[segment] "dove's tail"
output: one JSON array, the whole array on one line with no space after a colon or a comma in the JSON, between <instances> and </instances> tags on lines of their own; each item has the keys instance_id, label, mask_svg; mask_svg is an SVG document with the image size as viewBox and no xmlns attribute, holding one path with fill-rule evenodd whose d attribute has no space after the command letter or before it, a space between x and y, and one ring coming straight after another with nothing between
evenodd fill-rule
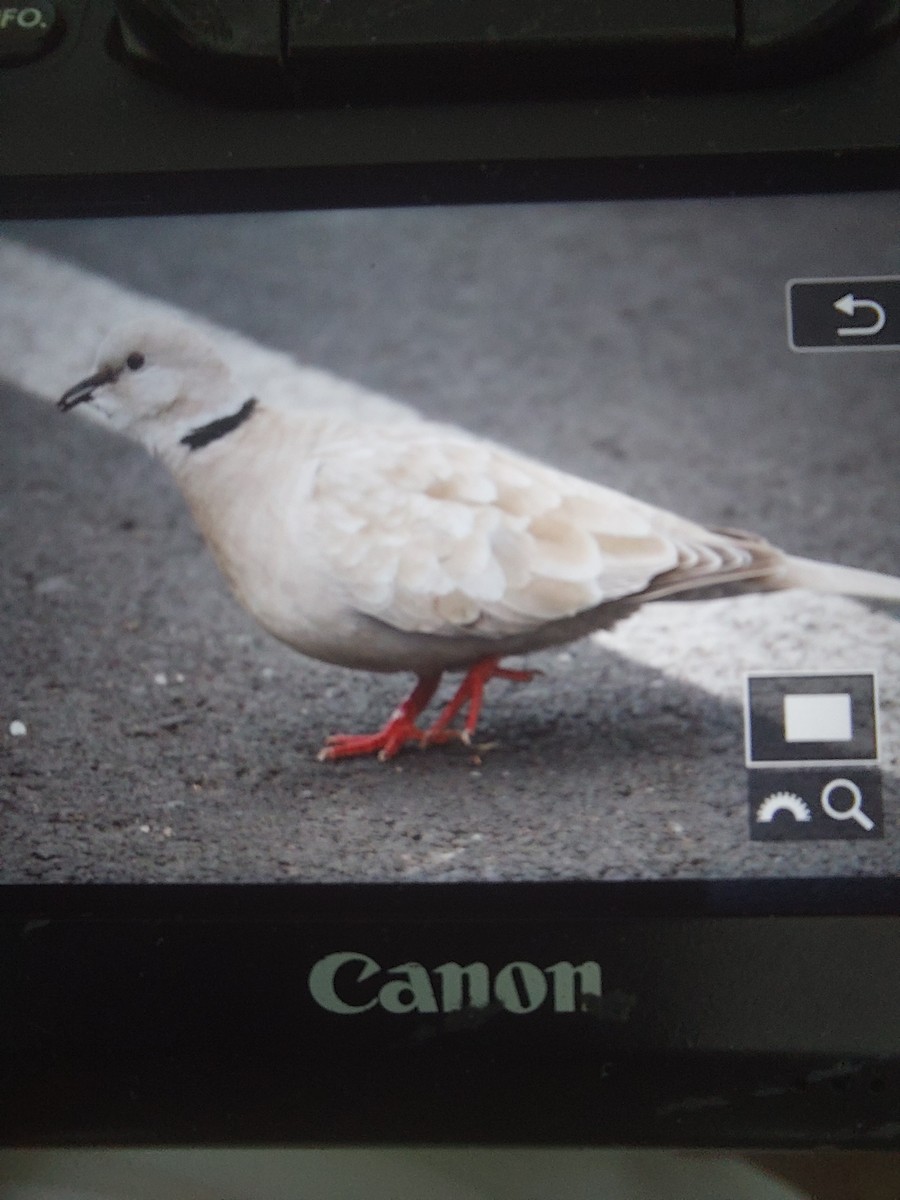
<instances>
[{"instance_id":1,"label":"dove's tail","mask_svg":"<svg viewBox=\"0 0 900 1200\"><path fill-rule=\"evenodd\" d=\"M821 592L888 601L900 603L900 579L881 573L845 566L825 563L789 555L786 560L785 574L781 576L782 586L804 588Z\"/></svg>"}]
</instances>

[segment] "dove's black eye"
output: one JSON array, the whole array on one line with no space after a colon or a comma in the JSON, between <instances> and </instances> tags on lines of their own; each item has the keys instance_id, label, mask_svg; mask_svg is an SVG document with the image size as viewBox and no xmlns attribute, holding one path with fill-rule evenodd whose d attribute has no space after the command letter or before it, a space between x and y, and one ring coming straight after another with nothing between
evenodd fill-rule
<instances>
[{"instance_id":1,"label":"dove's black eye","mask_svg":"<svg viewBox=\"0 0 900 1200\"><path fill-rule=\"evenodd\" d=\"M145 362L145 356L138 352L131 352L126 359L126 364L130 370L135 371L141 368Z\"/></svg>"}]
</instances>

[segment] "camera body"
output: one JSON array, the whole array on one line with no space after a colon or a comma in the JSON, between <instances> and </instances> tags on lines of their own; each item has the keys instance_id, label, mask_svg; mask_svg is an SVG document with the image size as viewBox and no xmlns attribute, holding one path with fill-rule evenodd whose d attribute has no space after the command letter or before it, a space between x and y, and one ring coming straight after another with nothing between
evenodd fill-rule
<instances>
[{"instance_id":1,"label":"camera body","mask_svg":"<svg viewBox=\"0 0 900 1200\"><path fill-rule=\"evenodd\" d=\"M685 854L669 878L657 859L581 870L572 854L555 873L556 842L546 842L539 868L485 859L454 877L422 857L405 876L342 866L359 806L378 807L395 782L419 832L440 819L427 799L437 785L417 760L404 777L357 774L345 789L304 779L290 787L345 823L326 868L284 877L275 852L257 874L236 869L226 846L216 868L195 872L191 864L125 877L103 859L102 839L77 862L48 848L54 809L71 809L69 777L41 793L11 731L6 779L13 812L45 829L25 856L8 858L0 888L5 1142L14 1143L482 1143L897 1147L900 1074L896 773L877 752L878 689L855 681L870 665L879 678L882 717L896 706L891 660L860 663L848 660L780 667L781 692L757 686L761 705L785 702L782 742L818 747L800 763L753 754L753 686L726 720L699 706L732 755L747 722L747 756L727 765L751 804L747 873ZM46 0L0 11L4 123L0 209L11 240L78 259L78 229L105 220L113 250L84 249L86 265L133 288L128 254L153 258L137 221L238 214L309 214L324 222L305 238L336 238L344 215L420 211L426 223L396 234L361 225L356 246L396 258L393 281L415 275L415 241L457 236L427 222L443 213L473 213L466 237L485 213L499 264L506 214L531 205L521 242L559 217L557 245L572 233L559 213L615 208L620 232L637 208L711 200L733 205L716 248L742 242L742 221L824 221L821 244L782 285L844 283L828 300L835 330L804 348L798 320L778 352L856 348L869 336L895 352L888 205L900 182L900 52L895 4L808 5L779 24L762 3L673 27L664 4L637 22L634 6L612 6L605 36L591 7L574 5L569 26L500 19L489 38L480 8L414 16L361 30L326 4L314 38L291 8L221 4L195 29L180 5ZM877 848L834 840L834 857L766 838L793 787L761 771L823 771L816 837L872 833L834 798L835 782L860 789L863 816L878 767ZM476 828L516 772L523 806L556 808L559 847L576 803L556 782L571 766L540 770L518 742L520 755L464 813ZM853 268L826 228L841 202L845 229L854 197L877 231L870 256ZM711 757L682 779L658 750L655 789L689 806ZM23 329L66 328L48 292L12 294L34 310ZM872 447L891 439L856 398L845 401ZM862 485L875 527L888 529L876 466ZM869 709L872 749L824 754L823 744L849 741L857 734ZM115 758L106 791L126 800L135 779ZM630 767L623 759L620 797L597 783L605 809L628 806ZM609 311L630 318L627 262ZM465 267L452 285L484 287L488 272ZM668 237L663 219L637 231L635 244ZM848 481L831 474L819 490L827 496L844 498ZM828 383L839 428L844 374ZM200 803L209 781L198 768L187 803ZM216 234L186 270L203 275ZM688 226L701 245L706 219L698 209ZM184 241L166 244L173 280ZM828 736L803 733L807 720L830 722ZM678 336L703 342L707 331L688 322ZM782 822L807 823L798 798ZM235 774L229 804L250 794ZM601 450L615 469L617 451L608 437ZM794 428L821 418L804 408ZM546 258L527 260L535 282ZM10 630L23 614L7 601ZM443 292L434 321L444 330ZM716 324L710 345L728 342Z\"/></svg>"},{"instance_id":2,"label":"camera body","mask_svg":"<svg viewBox=\"0 0 900 1200\"><path fill-rule=\"evenodd\" d=\"M766 37L760 22L761 66L771 61L775 82L748 90L737 72L697 80L697 64L674 38L667 47L671 61L690 64L669 86L654 91L640 75L636 87L611 71L572 86L562 69L545 80L538 62L531 78L493 96L486 80L489 108L476 90L456 103L433 100L422 87L410 99L351 97L273 95L272 87L248 95L239 75L226 96L204 57L155 67L145 52L130 52L112 4L73 0L57 13L44 54L6 68L2 86L9 118L4 143L4 212L13 216L209 211L386 204L464 203L674 194L713 195L759 191L881 187L890 179L896 140L896 13L890 5L835 6L842 20L831 25L818 14L802 8L801 19ZM819 24L829 32L831 52L817 57ZM837 46L851 58L836 69ZM126 18L135 10L167 7L125 5ZM726 66L736 58L733 47L721 56ZM56 136L65 113L66 137Z\"/></svg>"}]
</instances>

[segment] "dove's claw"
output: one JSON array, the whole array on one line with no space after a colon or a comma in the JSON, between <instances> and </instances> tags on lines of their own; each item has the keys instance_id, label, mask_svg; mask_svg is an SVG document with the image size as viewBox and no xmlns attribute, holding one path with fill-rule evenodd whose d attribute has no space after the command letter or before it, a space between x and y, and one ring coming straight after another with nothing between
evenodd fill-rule
<instances>
[{"instance_id":1,"label":"dove's claw","mask_svg":"<svg viewBox=\"0 0 900 1200\"><path fill-rule=\"evenodd\" d=\"M319 761L334 761L345 758L365 756L375 754L381 762L391 760L408 742L416 742L421 746L425 744L425 734L415 723L416 719L431 699L440 681L440 675L420 678L414 690L394 712L381 730L373 734L337 734L329 736L317 756Z\"/></svg>"},{"instance_id":2,"label":"dove's claw","mask_svg":"<svg viewBox=\"0 0 900 1200\"><path fill-rule=\"evenodd\" d=\"M409 742L417 742L421 745L424 739L423 731L407 718L392 719L380 731L370 735L339 734L329 736L317 756L319 761L333 761L344 758L364 756L376 754L380 762L387 761L392 758Z\"/></svg>"}]
</instances>

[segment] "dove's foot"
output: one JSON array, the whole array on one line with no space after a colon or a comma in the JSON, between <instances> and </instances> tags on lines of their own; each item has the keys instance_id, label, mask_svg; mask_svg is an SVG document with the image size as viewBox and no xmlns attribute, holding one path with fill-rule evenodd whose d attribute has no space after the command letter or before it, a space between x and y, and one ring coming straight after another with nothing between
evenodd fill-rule
<instances>
[{"instance_id":1,"label":"dove's foot","mask_svg":"<svg viewBox=\"0 0 900 1200\"><path fill-rule=\"evenodd\" d=\"M539 672L531 670L517 670L500 667L498 657L487 657L474 664L467 673L455 694L423 736L423 745L443 744L452 740L459 740L468 746L476 729L482 706L484 689L489 679L498 678L519 682L529 682ZM456 716L467 704L469 709L462 729L451 729L451 724Z\"/></svg>"},{"instance_id":2,"label":"dove's foot","mask_svg":"<svg viewBox=\"0 0 900 1200\"><path fill-rule=\"evenodd\" d=\"M499 678L517 682L528 682L539 672L531 670L517 670L500 667L498 657L486 657L470 668L456 692L430 727L424 732L415 722L433 697L440 681L440 675L420 678L412 693L393 713L382 729L372 734L337 734L329 736L318 754L319 761L333 761L344 758L374 755L381 761L392 759L407 743L414 742L422 747L460 741L468 746L476 729L482 706L484 689L490 679ZM451 727L453 720L467 705L468 710L462 729Z\"/></svg>"},{"instance_id":3,"label":"dove's foot","mask_svg":"<svg viewBox=\"0 0 900 1200\"><path fill-rule=\"evenodd\" d=\"M409 742L415 742L420 746L424 745L425 733L416 724L416 719L428 704L437 689L441 675L419 678L415 688L407 698L394 712L381 730L373 734L337 734L327 737L325 746L318 753L318 761L334 761L343 758L365 756L376 754L380 761L386 761L392 758Z\"/></svg>"},{"instance_id":4,"label":"dove's foot","mask_svg":"<svg viewBox=\"0 0 900 1200\"><path fill-rule=\"evenodd\" d=\"M317 753L318 761L333 761L344 758L366 756L376 754L380 761L386 761L393 757L409 742L414 741L421 746L425 733L410 720L396 720L392 718L379 732L369 735L337 734L327 737L325 746Z\"/></svg>"}]
</instances>

